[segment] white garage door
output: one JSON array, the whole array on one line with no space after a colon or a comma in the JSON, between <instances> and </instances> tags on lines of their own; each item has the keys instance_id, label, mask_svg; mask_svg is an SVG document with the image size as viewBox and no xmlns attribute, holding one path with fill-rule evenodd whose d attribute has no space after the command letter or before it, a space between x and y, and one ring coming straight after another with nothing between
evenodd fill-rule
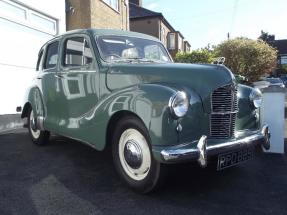
<instances>
[{"instance_id":1,"label":"white garage door","mask_svg":"<svg viewBox=\"0 0 287 215\"><path fill-rule=\"evenodd\" d=\"M16 107L22 105L25 92L31 81L35 75L35 70L38 53L39 50L43 44L57 34L57 20L42 14L34 10L8 0L0 0L0 79L0 114L11 114L16 113Z\"/></svg>"}]
</instances>

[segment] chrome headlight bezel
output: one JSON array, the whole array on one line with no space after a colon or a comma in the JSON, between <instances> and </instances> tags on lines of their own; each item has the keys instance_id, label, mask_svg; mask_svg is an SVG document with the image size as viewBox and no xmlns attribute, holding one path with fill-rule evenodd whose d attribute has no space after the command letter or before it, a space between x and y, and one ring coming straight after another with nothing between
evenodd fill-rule
<instances>
[{"instance_id":1,"label":"chrome headlight bezel","mask_svg":"<svg viewBox=\"0 0 287 215\"><path fill-rule=\"evenodd\" d=\"M256 109L261 107L262 103L262 95L261 91L257 88L253 88L249 96L249 98L253 105Z\"/></svg>"},{"instance_id":2,"label":"chrome headlight bezel","mask_svg":"<svg viewBox=\"0 0 287 215\"><path fill-rule=\"evenodd\" d=\"M186 93L182 91L178 91L177 93L170 98L169 105L171 112L172 116L176 118L180 118L184 116L187 113L189 105L189 101L188 97Z\"/></svg>"}]
</instances>

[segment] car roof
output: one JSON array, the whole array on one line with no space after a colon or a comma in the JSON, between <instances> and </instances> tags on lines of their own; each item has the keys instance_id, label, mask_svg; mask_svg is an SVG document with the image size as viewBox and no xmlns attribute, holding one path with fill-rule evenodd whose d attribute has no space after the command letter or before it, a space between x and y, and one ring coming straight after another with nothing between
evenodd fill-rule
<instances>
[{"instance_id":1,"label":"car roof","mask_svg":"<svg viewBox=\"0 0 287 215\"><path fill-rule=\"evenodd\" d=\"M90 28L86 29L77 29L68 31L62 34L56 36L45 43L44 43L40 49L39 53L45 46L55 40L59 39L63 36L74 34L79 34L83 33L85 34L89 33L98 36L102 36L106 35L109 36L113 35L118 36L125 36L136 37L155 41L160 42L157 38L152 36L136 32L128 31L113 29L101 29Z\"/></svg>"},{"instance_id":2,"label":"car roof","mask_svg":"<svg viewBox=\"0 0 287 215\"><path fill-rule=\"evenodd\" d=\"M90 33L97 36L102 36L106 35L108 36L112 35L119 36L126 36L135 37L152 40L155 41L159 41L157 38L152 36L136 32L128 31L113 29L97 29L91 28L89 29L78 29L70 31L68 31L62 35L76 34L85 33Z\"/></svg>"}]
</instances>

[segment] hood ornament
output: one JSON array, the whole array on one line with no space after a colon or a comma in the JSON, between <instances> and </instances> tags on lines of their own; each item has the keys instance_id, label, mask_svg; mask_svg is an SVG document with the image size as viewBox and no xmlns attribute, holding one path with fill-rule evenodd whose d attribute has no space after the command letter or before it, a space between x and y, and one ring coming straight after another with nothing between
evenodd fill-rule
<instances>
[{"instance_id":1,"label":"hood ornament","mask_svg":"<svg viewBox=\"0 0 287 215\"><path fill-rule=\"evenodd\" d=\"M225 57L220 57L216 58L213 62L213 64L222 65L223 65L225 61Z\"/></svg>"}]
</instances>

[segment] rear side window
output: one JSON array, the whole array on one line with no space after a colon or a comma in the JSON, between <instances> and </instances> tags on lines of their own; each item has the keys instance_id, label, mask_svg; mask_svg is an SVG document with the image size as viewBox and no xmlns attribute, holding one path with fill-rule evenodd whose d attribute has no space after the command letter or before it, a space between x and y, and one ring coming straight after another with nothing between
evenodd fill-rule
<instances>
[{"instance_id":1,"label":"rear side window","mask_svg":"<svg viewBox=\"0 0 287 215\"><path fill-rule=\"evenodd\" d=\"M48 69L55 68L57 64L58 58L58 51L59 43L60 42L56 41L52 43L47 46L47 52L45 61L44 65L44 69Z\"/></svg>"},{"instance_id":2,"label":"rear side window","mask_svg":"<svg viewBox=\"0 0 287 215\"><path fill-rule=\"evenodd\" d=\"M63 64L65 67L82 66L88 65L92 63L92 54L90 46L84 38L85 37L75 37L67 40L65 44L64 58L62 59L64 60Z\"/></svg>"}]
</instances>

